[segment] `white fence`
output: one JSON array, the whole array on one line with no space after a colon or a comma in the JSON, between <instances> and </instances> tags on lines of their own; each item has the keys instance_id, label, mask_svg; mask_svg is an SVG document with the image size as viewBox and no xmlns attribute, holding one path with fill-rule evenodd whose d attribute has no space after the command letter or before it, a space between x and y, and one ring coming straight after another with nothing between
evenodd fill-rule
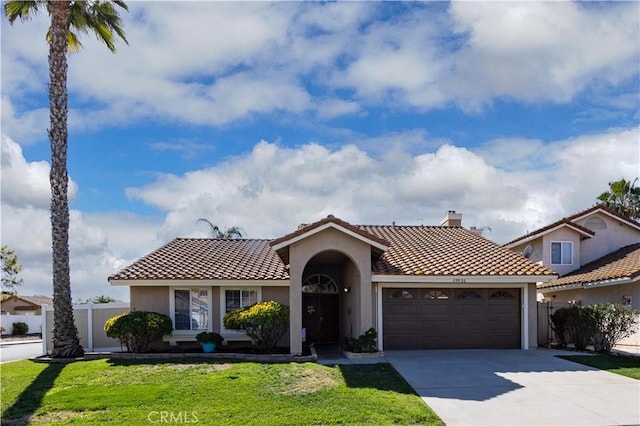
<instances>
[{"instance_id":1,"label":"white fence","mask_svg":"<svg viewBox=\"0 0 640 426\"><path fill-rule=\"evenodd\" d=\"M0 326L6 330L1 334L6 335L11 335L13 332L13 323L22 322L28 324L28 333L42 333L42 315L24 315L26 314L18 315L7 314L5 315L0 315Z\"/></svg>"},{"instance_id":2,"label":"white fence","mask_svg":"<svg viewBox=\"0 0 640 426\"><path fill-rule=\"evenodd\" d=\"M74 305L74 318L81 344L86 352L96 352L103 351L108 352L121 350L121 346L118 340L107 337L104 331L104 325L107 320L112 317L130 311L130 305L126 303L109 303L105 304L84 304ZM43 355L50 353L53 348L52 338L53 322L53 306L43 306L43 313L42 334L43 340Z\"/></svg>"}]
</instances>

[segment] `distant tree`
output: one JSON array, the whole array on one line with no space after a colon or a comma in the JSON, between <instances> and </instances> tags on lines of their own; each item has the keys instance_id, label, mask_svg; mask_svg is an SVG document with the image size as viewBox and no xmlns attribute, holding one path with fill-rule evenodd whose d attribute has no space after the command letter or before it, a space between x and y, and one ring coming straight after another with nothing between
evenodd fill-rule
<instances>
[{"instance_id":1,"label":"distant tree","mask_svg":"<svg viewBox=\"0 0 640 426\"><path fill-rule=\"evenodd\" d=\"M101 295L89 300L91 301L90 302L98 304L104 304L111 303L115 302L115 299L105 295Z\"/></svg>"},{"instance_id":2,"label":"distant tree","mask_svg":"<svg viewBox=\"0 0 640 426\"><path fill-rule=\"evenodd\" d=\"M597 197L599 204L611 209L623 215L633 219L640 219L640 187L635 186L638 181L637 176L632 182L623 178L617 181L609 183L610 191L606 191Z\"/></svg>"},{"instance_id":3,"label":"distant tree","mask_svg":"<svg viewBox=\"0 0 640 426\"><path fill-rule=\"evenodd\" d=\"M227 228L223 231L220 230L219 227L208 220L203 218L199 218L195 223L202 222L207 224L210 228L211 237L218 239L230 239L243 238L243 234L240 227L234 226Z\"/></svg>"},{"instance_id":4,"label":"distant tree","mask_svg":"<svg viewBox=\"0 0 640 426\"><path fill-rule=\"evenodd\" d=\"M17 294L16 287L17 287L23 284L23 279L18 277L18 275L23 267L19 264L17 254L16 256L15 251L10 249L5 245L0 248L0 259L2 263L2 274L1 283L2 287L12 294Z\"/></svg>"}]
</instances>

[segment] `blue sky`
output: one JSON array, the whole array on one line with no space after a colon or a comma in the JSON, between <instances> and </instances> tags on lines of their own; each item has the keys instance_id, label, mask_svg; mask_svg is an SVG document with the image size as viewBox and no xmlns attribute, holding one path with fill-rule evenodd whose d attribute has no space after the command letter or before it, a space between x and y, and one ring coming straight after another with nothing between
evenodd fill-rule
<instances>
[{"instance_id":1,"label":"blue sky","mask_svg":"<svg viewBox=\"0 0 640 426\"><path fill-rule=\"evenodd\" d=\"M69 172L70 176L72 279L74 297L83 299L105 293L126 300L126 289L111 289L106 276L173 238L206 235L207 228L195 221L202 216L221 226L240 225L251 238L274 238L294 230L299 223L317 220L331 213L355 224L437 224L448 209L463 212L463 226L489 226L486 237L501 243L592 205L611 180L640 176L640 10L637 2L578 3L574 2L466 2L234 3L131 2L122 17L130 45L121 43L112 55L91 36L83 37L84 50L69 57ZM49 148L46 133L48 127L46 13L28 22L2 26L2 243L16 249L23 266L24 294L51 294L48 195Z\"/></svg>"}]
</instances>

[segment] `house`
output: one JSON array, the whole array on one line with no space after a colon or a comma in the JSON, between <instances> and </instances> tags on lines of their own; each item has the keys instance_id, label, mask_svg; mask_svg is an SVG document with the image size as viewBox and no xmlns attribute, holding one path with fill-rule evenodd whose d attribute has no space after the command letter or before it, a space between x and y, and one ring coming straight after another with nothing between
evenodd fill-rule
<instances>
[{"instance_id":1,"label":"house","mask_svg":"<svg viewBox=\"0 0 640 426\"><path fill-rule=\"evenodd\" d=\"M22 315L26 314L29 315L41 315L43 305L53 305L53 299L43 296L22 296L7 294L2 294L1 303L1 314Z\"/></svg>"},{"instance_id":2,"label":"house","mask_svg":"<svg viewBox=\"0 0 640 426\"><path fill-rule=\"evenodd\" d=\"M506 243L504 247L520 253L558 273L559 279L539 284L538 291L540 298L553 304L556 308L570 304L619 303L636 309L640 308L640 223L599 205L595 205L583 211L557 221ZM620 343L640 345L640 332Z\"/></svg>"},{"instance_id":3,"label":"house","mask_svg":"<svg viewBox=\"0 0 640 426\"><path fill-rule=\"evenodd\" d=\"M228 341L248 339L244 335L224 328L222 318L226 312L264 300L275 300L290 307L290 328L284 344L292 354L301 354L303 342L338 342L345 338L357 337L373 326L378 332L378 349L457 348L529 348L537 345L536 283L549 281L557 277L554 272L510 250L504 248L461 226L461 215L450 211L440 226L353 225L331 215L274 240L247 239L235 240L177 238L108 278L113 286L129 286L131 308L164 313L174 319L175 331L164 339L172 344L190 340L201 330L218 331Z\"/></svg>"}]
</instances>

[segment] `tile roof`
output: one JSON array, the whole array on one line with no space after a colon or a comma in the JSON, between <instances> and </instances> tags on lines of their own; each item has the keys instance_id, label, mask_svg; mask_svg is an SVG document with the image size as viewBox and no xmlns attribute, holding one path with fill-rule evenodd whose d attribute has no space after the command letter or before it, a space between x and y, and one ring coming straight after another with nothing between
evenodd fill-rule
<instances>
[{"instance_id":1,"label":"tile roof","mask_svg":"<svg viewBox=\"0 0 640 426\"><path fill-rule=\"evenodd\" d=\"M636 243L622 248L585 265L578 269L559 278L558 280L540 285L538 288L553 288L598 282L626 278L633 279L640 276L640 243Z\"/></svg>"},{"instance_id":2,"label":"tile roof","mask_svg":"<svg viewBox=\"0 0 640 426\"><path fill-rule=\"evenodd\" d=\"M516 238L502 245L505 246L510 246L522 240L524 240L536 235L541 235L563 224L574 227L580 232L593 236L595 232L574 222L596 211L601 211L622 221L633 227L640 229L640 223L604 206L597 204L570 216L561 219L555 222L536 230Z\"/></svg>"},{"instance_id":3,"label":"tile roof","mask_svg":"<svg viewBox=\"0 0 640 426\"><path fill-rule=\"evenodd\" d=\"M484 275L488 276L523 275L557 275L552 270L548 269L461 227L393 226L354 226L344 223L372 241L383 241L390 247L372 263L372 273L387 275ZM254 240L176 239L110 277L109 281L128 280L270 280L285 280L289 278L286 267L272 246L274 241L284 241L284 237L277 240ZM302 235L297 232L288 235L298 235Z\"/></svg>"},{"instance_id":4,"label":"tile roof","mask_svg":"<svg viewBox=\"0 0 640 426\"><path fill-rule=\"evenodd\" d=\"M373 274L408 275L486 275L557 275L553 271L534 262L508 249L502 247L477 234L460 227L420 226L362 226L361 228L390 242L391 246L373 265Z\"/></svg>"},{"instance_id":5,"label":"tile roof","mask_svg":"<svg viewBox=\"0 0 640 426\"><path fill-rule=\"evenodd\" d=\"M269 240L247 239L208 239L178 238L149 254L117 273L109 277L109 281L126 280L282 280L288 279L288 274L283 263L269 245Z\"/></svg>"},{"instance_id":6,"label":"tile roof","mask_svg":"<svg viewBox=\"0 0 640 426\"><path fill-rule=\"evenodd\" d=\"M32 304L41 306L45 304L48 305L53 305L53 299L49 297L43 296L24 296L20 295L2 294L0 297L0 301L4 301L14 297L22 300Z\"/></svg>"}]
</instances>

